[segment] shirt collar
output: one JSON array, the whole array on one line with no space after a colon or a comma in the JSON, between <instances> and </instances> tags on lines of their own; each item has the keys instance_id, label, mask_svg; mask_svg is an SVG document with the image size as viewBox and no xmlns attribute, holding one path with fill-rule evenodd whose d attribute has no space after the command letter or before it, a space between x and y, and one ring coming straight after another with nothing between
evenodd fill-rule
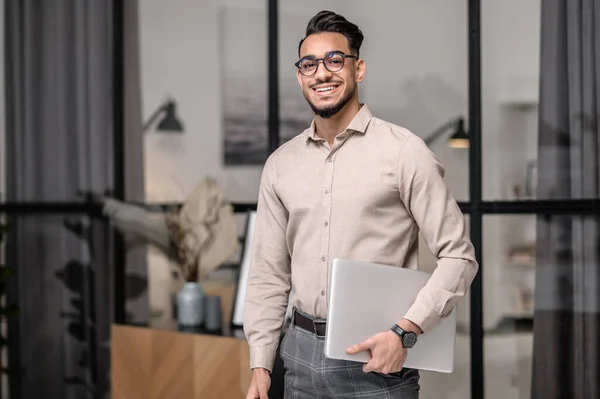
<instances>
[{"instance_id":1,"label":"shirt collar","mask_svg":"<svg viewBox=\"0 0 600 399\"><path fill-rule=\"evenodd\" d=\"M347 136L352 133L359 133L364 134L373 115L367 105L363 104L360 109L344 131L336 136L342 138ZM325 140L318 136L315 130L315 120L313 119L309 128L305 132L306 143L310 140L316 141L320 141Z\"/></svg>"}]
</instances>

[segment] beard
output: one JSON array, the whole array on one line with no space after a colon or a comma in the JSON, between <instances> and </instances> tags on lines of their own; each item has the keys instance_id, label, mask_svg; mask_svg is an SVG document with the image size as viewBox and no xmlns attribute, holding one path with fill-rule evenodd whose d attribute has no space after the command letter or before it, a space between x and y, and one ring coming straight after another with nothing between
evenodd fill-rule
<instances>
[{"instance_id":1,"label":"beard","mask_svg":"<svg viewBox=\"0 0 600 399\"><path fill-rule=\"evenodd\" d=\"M336 103L332 105L328 105L323 107L319 107L312 103L307 94L305 94L305 98L309 104L315 114L324 119L330 118L337 114L351 100L354 95L356 90L356 86L355 85L351 87L348 87L340 100ZM326 81L321 83L327 83Z\"/></svg>"}]
</instances>

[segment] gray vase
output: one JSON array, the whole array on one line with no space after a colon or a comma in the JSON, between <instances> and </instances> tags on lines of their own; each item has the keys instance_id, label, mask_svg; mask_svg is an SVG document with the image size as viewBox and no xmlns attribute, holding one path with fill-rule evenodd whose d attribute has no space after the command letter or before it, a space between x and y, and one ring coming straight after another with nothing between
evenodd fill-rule
<instances>
[{"instance_id":1,"label":"gray vase","mask_svg":"<svg viewBox=\"0 0 600 399\"><path fill-rule=\"evenodd\" d=\"M179 325L185 327L200 327L204 322L204 306L205 294L200 284L193 282L186 282L179 294L177 298L177 317Z\"/></svg>"}]
</instances>

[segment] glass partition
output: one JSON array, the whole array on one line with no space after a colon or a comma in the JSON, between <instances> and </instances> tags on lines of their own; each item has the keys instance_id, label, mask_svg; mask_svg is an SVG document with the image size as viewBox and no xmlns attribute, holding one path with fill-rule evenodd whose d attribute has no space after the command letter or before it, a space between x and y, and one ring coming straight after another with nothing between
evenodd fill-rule
<instances>
[{"instance_id":1,"label":"glass partition","mask_svg":"<svg viewBox=\"0 0 600 399\"><path fill-rule=\"evenodd\" d=\"M483 259L485 266L483 286L485 378L485 398L515 398L546 397L564 392L589 392L596 380L590 377L596 372L597 336L599 292L597 242L600 230L596 216L563 215L486 215L483 221L484 230Z\"/></svg>"},{"instance_id":2,"label":"glass partition","mask_svg":"<svg viewBox=\"0 0 600 399\"><path fill-rule=\"evenodd\" d=\"M470 290L465 297L460 300L455 310L457 314L457 329L455 345L455 359L453 372L448 374L444 373L421 371L421 388L420 397L425 398L463 399L470 397L471 366L470 305ZM427 246L424 240L420 236L419 247L419 266L421 270L432 273L436 266L436 259ZM466 214L465 219L468 229L470 218Z\"/></svg>"}]
</instances>

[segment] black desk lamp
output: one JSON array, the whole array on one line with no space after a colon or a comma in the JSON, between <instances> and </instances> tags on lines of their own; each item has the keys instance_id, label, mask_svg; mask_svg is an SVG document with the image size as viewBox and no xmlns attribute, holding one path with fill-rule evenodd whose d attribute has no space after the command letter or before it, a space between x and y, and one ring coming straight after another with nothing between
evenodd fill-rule
<instances>
[{"instance_id":1,"label":"black desk lamp","mask_svg":"<svg viewBox=\"0 0 600 399\"><path fill-rule=\"evenodd\" d=\"M144 125L143 127L143 131L146 132L160 115L164 112L164 116L162 120L158 123L157 128L158 131L167 132L183 132L183 125L178 119L176 115L176 104L174 100L169 100L164 103L155 111Z\"/></svg>"},{"instance_id":2,"label":"black desk lamp","mask_svg":"<svg viewBox=\"0 0 600 399\"><path fill-rule=\"evenodd\" d=\"M460 118L454 119L444 124L431 134L424 140L427 145L429 145L435 141L439 137L445 133L451 128L454 128L454 132L448 141L448 145L453 148L469 148L469 138L464 128L464 120L461 116Z\"/></svg>"}]
</instances>

